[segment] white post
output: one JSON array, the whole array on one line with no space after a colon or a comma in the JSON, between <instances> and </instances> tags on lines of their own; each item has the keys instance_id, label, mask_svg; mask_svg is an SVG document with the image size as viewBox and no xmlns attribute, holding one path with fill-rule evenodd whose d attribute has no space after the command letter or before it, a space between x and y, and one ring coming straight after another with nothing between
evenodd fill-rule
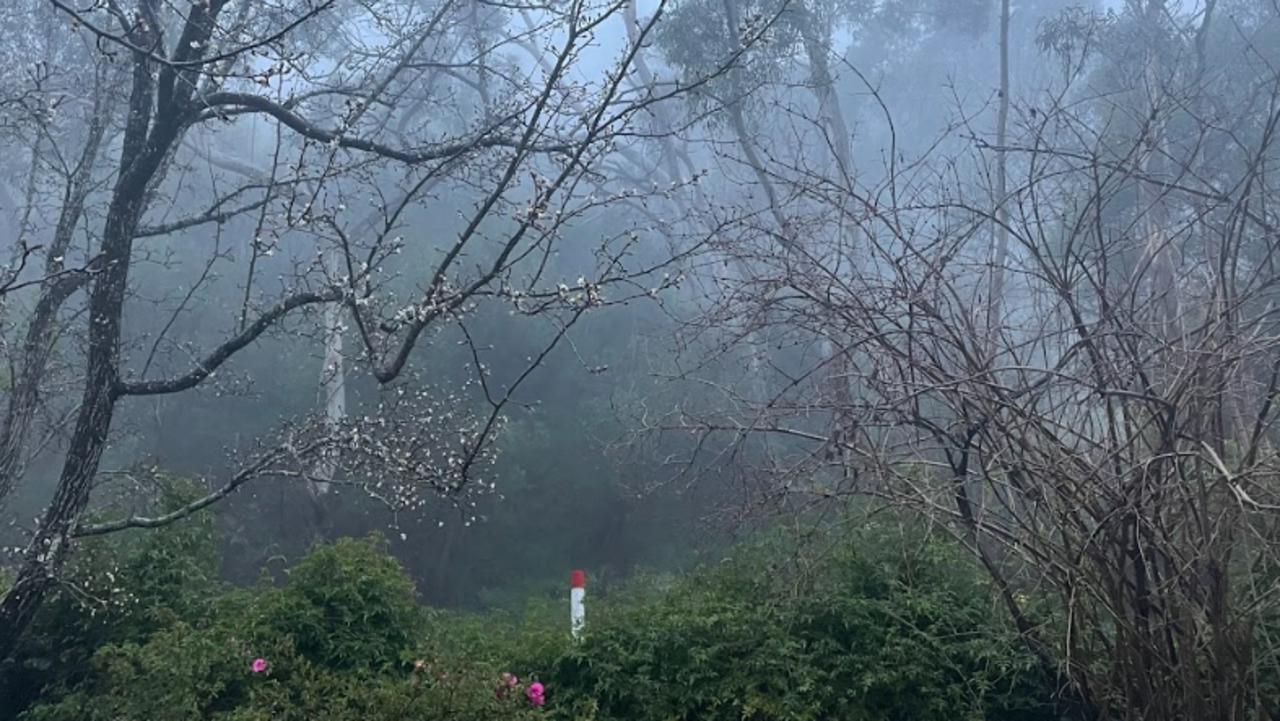
<instances>
[{"instance_id":1,"label":"white post","mask_svg":"<svg viewBox=\"0 0 1280 721\"><path fill-rule=\"evenodd\" d=\"M585 607L584 603L585 593L585 572L581 570L574 570L571 574L570 609L571 633L574 639L580 639L585 625Z\"/></svg>"}]
</instances>

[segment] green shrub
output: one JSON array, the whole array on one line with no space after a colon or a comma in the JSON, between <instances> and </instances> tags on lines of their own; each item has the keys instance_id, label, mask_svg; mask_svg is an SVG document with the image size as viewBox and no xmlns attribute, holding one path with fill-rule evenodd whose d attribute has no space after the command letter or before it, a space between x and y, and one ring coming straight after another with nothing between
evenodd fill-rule
<instances>
[{"instance_id":1,"label":"green shrub","mask_svg":"<svg viewBox=\"0 0 1280 721\"><path fill-rule=\"evenodd\" d=\"M30 711L25 718L36 721L143 719L158 721L199 718L224 720L401 719L515 718L532 711L516 697L497 699L494 690L500 674L488 666L461 659L434 659L429 663L415 663L426 616L415 601L413 585L379 539L347 540L320 547L290 571L283 588L267 586L225 593L212 604L207 618L192 621L176 619L144 640L105 645L94 656L90 675L58 699ZM256 673L251 665L258 657L266 661L266 671Z\"/></svg>"},{"instance_id":2,"label":"green shrub","mask_svg":"<svg viewBox=\"0 0 1280 721\"><path fill-rule=\"evenodd\" d=\"M318 548L289 572L289 580L282 592L263 605L262 623L273 633L291 638L299 653L320 665L335 670L376 669L404 663L421 633L423 614L417 603L413 584L378 537L365 540L346 539Z\"/></svg>"},{"instance_id":3,"label":"green shrub","mask_svg":"<svg viewBox=\"0 0 1280 721\"><path fill-rule=\"evenodd\" d=\"M142 642L152 633L178 621L203 617L223 589L218 579L218 554L212 518L206 514L198 514L157 530L129 531L79 540L58 587L42 607L5 671L8 696L0 707L0 719L9 719L40 697L58 696L65 688L80 683L90 671L90 660L98 649L108 645ZM161 501L153 510L164 511L189 501L199 490L193 482L165 477Z\"/></svg>"},{"instance_id":4,"label":"green shrub","mask_svg":"<svg viewBox=\"0 0 1280 721\"><path fill-rule=\"evenodd\" d=\"M239 643L222 629L194 629L183 625L157 635L145 645L128 644L103 650L95 659L95 680L55 703L39 707L26 716L29 721L116 720L176 721L194 719L225 721L347 721L418 719L423 721L531 717L534 712L517 695L499 699L493 693L498 676L475 674L474 669L427 665L378 673L356 670L339 671L324 667L299 654L286 637L269 642ZM250 654L260 652L269 664L263 673L252 671Z\"/></svg>"},{"instance_id":5,"label":"green shrub","mask_svg":"<svg viewBox=\"0 0 1280 721\"><path fill-rule=\"evenodd\" d=\"M27 714L26 721L209 719L213 721L287 720L370 721L544 718L607 721L834 720L869 721L1047 718L1048 687L1040 683L1032 660L1003 625L979 574L956 547L889 523L878 523L848 538L825 538L832 551L815 557L788 541L775 539L743 547L725 563L678 578L641 578L613 598L592 597L588 633L580 643L569 639L563 599L530 602L523 617L421 609L412 585L378 539L346 540L318 548L289 572L285 584L227 591L206 602L201 616L169 612L168 621L146 634L104 645L94 654L90 671ZM547 706L534 709L518 687L501 696L495 693L504 672L546 685ZM264 673L250 668L256 657L267 661Z\"/></svg>"},{"instance_id":6,"label":"green shrub","mask_svg":"<svg viewBox=\"0 0 1280 721\"><path fill-rule=\"evenodd\" d=\"M844 541L834 555L805 570L783 564L778 548L749 547L718 569L693 576L680 583L661 600L632 606L595 603L589 633L582 643L546 663L552 703L564 716L626 721L781 719L792 721L843 719L865 721L1046 718L1049 688L1039 681L1034 660L996 619L1002 617L965 557L941 541L912 539L891 527L880 525Z\"/></svg>"}]
</instances>

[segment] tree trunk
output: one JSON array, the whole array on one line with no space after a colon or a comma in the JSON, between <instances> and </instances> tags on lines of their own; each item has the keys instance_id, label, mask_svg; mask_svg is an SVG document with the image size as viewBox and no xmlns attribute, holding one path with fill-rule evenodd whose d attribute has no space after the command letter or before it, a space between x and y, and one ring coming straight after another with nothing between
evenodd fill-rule
<instances>
[{"instance_id":1,"label":"tree trunk","mask_svg":"<svg viewBox=\"0 0 1280 721\"><path fill-rule=\"evenodd\" d=\"M802 3L797 3L795 9L801 15L799 25L803 43L809 63L811 88L819 104L819 113L825 127L827 139L836 162L839 175L847 180L853 172L849 130L835 89L835 79L830 70L827 42L820 33L817 20L809 7Z\"/></svg>"},{"instance_id":2,"label":"tree trunk","mask_svg":"<svg viewBox=\"0 0 1280 721\"><path fill-rule=\"evenodd\" d=\"M195 76L178 63L165 66L156 79L149 56L139 53L134 58L132 85L116 183L113 187L102 234L99 268L89 300L89 322L85 382L81 404L55 494L27 548L14 585L0 601L0 660L10 657L52 585L70 547L75 528L87 506L111 425L120 385L119 368L122 319L134 239L152 183L187 124ZM208 41L225 0L212 0L192 6L174 52L174 61L185 61ZM139 24L128 36L139 47L152 47L157 41L145 24Z\"/></svg>"},{"instance_id":3,"label":"tree trunk","mask_svg":"<svg viewBox=\"0 0 1280 721\"><path fill-rule=\"evenodd\" d=\"M1161 22L1166 12L1164 0L1149 0L1145 9L1146 53L1144 69L1144 83L1150 94L1147 100L1147 121L1139 157L1139 197L1140 228L1146 240L1146 254L1151 263L1151 299L1160 335L1167 341L1176 336L1180 309L1180 300L1176 280L1176 264L1170 239L1167 235L1168 209L1165 189L1159 184L1165 179L1164 132L1163 104L1164 100L1160 41L1162 37Z\"/></svg>"},{"instance_id":4,"label":"tree trunk","mask_svg":"<svg viewBox=\"0 0 1280 721\"><path fill-rule=\"evenodd\" d=\"M324 356L320 379L320 392L325 411L325 425L327 434L335 434L346 418L345 360L344 362L341 314L342 302L333 302L326 306L324 314ZM326 481L333 480L337 467L336 449L331 448L325 451L316 473L317 477ZM325 260L326 269L332 282L338 277L339 258L337 249L327 252ZM329 489L329 483L317 482L309 486L315 496L325 495Z\"/></svg>"},{"instance_id":5,"label":"tree trunk","mask_svg":"<svg viewBox=\"0 0 1280 721\"><path fill-rule=\"evenodd\" d=\"M1003 314L1004 300L1004 279L1009 243L1007 196L1007 157L1004 149L1007 143L1008 118L1010 105L1009 50L1010 0L1001 0L999 50L1000 77L999 104L996 133L996 165L995 210L996 221L991 256L991 273L989 286L986 329L989 354L993 354Z\"/></svg>"},{"instance_id":6,"label":"tree trunk","mask_svg":"<svg viewBox=\"0 0 1280 721\"><path fill-rule=\"evenodd\" d=\"M103 243L105 267L95 283L90 302L88 369L80 412L72 435L63 469L53 501L45 512L38 531L27 549L15 584L0 602L0 659L10 655L54 580L54 574L65 557L76 521L88 505L90 493L111 424L115 404L118 373L120 327L129 267L128 258L140 208L140 192L122 192L112 206Z\"/></svg>"},{"instance_id":7,"label":"tree trunk","mask_svg":"<svg viewBox=\"0 0 1280 721\"><path fill-rule=\"evenodd\" d=\"M44 274L49 279L41 286L41 293L28 324L19 358L19 370L12 383L7 412L0 433L0 508L25 470L27 441L31 424L39 405L41 381L45 375L53 349L57 316L63 304L88 281L87 274L63 276L64 260L83 212L108 119L100 93L95 99L92 118L80 159L69 177L57 226L45 257Z\"/></svg>"},{"instance_id":8,"label":"tree trunk","mask_svg":"<svg viewBox=\"0 0 1280 721\"><path fill-rule=\"evenodd\" d=\"M838 182L852 187L854 173L850 135L839 100L829 62L829 32L824 33L811 8L801 1L793 6L799 15L799 27L810 69L810 87L818 103L819 115L825 130L825 139L835 162ZM847 350L829 335L821 338L821 353L827 365L824 381L830 393L832 406L829 448L833 451L832 457L839 457L841 477L847 479L853 477L851 445L854 440L854 420L848 415L854 402L854 395L850 380L853 374L853 367ZM841 222L841 234L850 233L849 226ZM842 241L839 247L848 248L849 244Z\"/></svg>"}]
</instances>

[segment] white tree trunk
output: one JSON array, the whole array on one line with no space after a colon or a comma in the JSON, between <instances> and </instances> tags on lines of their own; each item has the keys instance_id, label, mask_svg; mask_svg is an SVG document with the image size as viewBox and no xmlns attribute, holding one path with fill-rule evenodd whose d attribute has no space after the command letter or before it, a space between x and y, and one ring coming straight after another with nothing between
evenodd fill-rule
<instances>
[{"instance_id":1,"label":"white tree trunk","mask_svg":"<svg viewBox=\"0 0 1280 721\"><path fill-rule=\"evenodd\" d=\"M325 420L326 432L334 434L346 419L346 396L341 314L341 303L333 302L326 307L324 315L324 357L320 380L321 399L325 409ZM315 473L316 477L328 481L333 479L336 471L337 451L332 449L326 452ZM326 269L331 277L335 276L339 259L337 250L332 250L326 257ZM317 495L325 495L331 484L322 481L312 484L312 490Z\"/></svg>"},{"instance_id":2,"label":"white tree trunk","mask_svg":"<svg viewBox=\"0 0 1280 721\"><path fill-rule=\"evenodd\" d=\"M1006 145L1010 102L1009 49L1010 0L1002 0L1000 12L999 62L1000 66L1000 91L996 135L997 156L995 199L995 209L996 225L993 236L986 328L988 349L994 356L994 349L998 347L997 336L1002 322L1004 294L1004 276L1009 244L1007 197L1008 193Z\"/></svg>"}]
</instances>

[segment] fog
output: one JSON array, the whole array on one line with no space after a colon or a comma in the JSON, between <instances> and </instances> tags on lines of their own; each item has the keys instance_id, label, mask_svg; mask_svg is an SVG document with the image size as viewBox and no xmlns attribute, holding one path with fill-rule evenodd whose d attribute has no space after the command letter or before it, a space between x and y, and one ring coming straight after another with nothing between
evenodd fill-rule
<instances>
[{"instance_id":1,"label":"fog","mask_svg":"<svg viewBox=\"0 0 1280 721\"><path fill-rule=\"evenodd\" d=\"M1218 646L1275 609L1273 585L1276 487L1274 266L1280 6L1269 0L587 0L514 3L463 0L6 1L0 9L0 355L0 519L1 659L10 653L86 542L114 534L146 534L197 517L214 519L219 577L238 586L275 578L321 543L380 533L427 605L458 610L514 609L562 590L570 569L585 568L601 594L645 573L679 574L726 557L740 540L781 528L845 526L866 508L891 508L957 540L986 572L994 606L1090 708L1128 709L1098 718L1162 718L1168 699L1259 697L1200 675L1145 688L1100 680L1210 664L1250 680L1264 676L1271 640L1228 662ZM1088 627L1082 640L1028 619L1014 599L1026 589L1050 589L1058 610ZM1132 619L1134 667L1074 669L1071 658L1128 643L1109 618Z\"/></svg>"}]
</instances>

